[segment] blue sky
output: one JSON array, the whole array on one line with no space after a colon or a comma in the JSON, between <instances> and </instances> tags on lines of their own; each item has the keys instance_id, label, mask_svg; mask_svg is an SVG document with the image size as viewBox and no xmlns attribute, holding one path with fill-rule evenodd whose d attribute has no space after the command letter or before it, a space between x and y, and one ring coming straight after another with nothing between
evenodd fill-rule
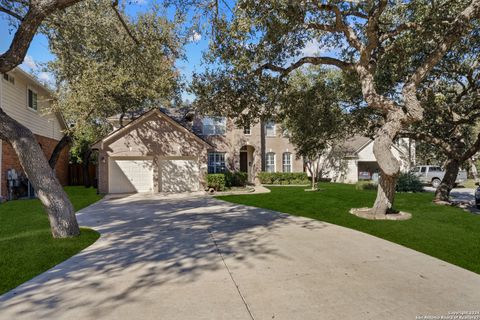
<instances>
[{"instance_id":1,"label":"blue sky","mask_svg":"<svg viewBox=\"0 0 480 320\"><path fill-rule=\"evenodd\" d=\"M29 49L26 57L21 67L25 70L37 76L41 81L52 82L52 77L48 73L42 72L41 67L42 64L55 58L49 51L47 38L42 35L37 35L34 39ZM178 60L177 65L186 82L190 81L193 72L201 72L205 67L202 63L202 55L208 48L209 38L204 34L196 33L196 39L185 46L186 60ZM7 16L0 12L0 52L7 51L14 34L8 24ZM150 9L152 2L158 0L130 0L126 10L129 16L134 17L139 13ZM319 43L311 40L301 52L300 56L308 56L319 54ZM184 92L183 99L193 100L195 97ZM234 0L227 0L230 8L234 6Z\"/></svg>"},{"instance_id":2,"label":"blue sky","mask_svg":"<svg viewBox=\"0 0 480 320\"><path fill-rule=\"evenodd\" d=\"M41 64L54 59L48 48L48 41L44 35L37 34L31 44L24 62L21 66L24 70L34 74L42 81L51 81L51 75L41 71ZM176 63L185 79L189 81L193 72L199 72L203 70L202 61L202 54L208 47L208 40L204 35L197 33L194 41L185 46L186 61L180 60ZM8 48L14 35L14 30L8 25L7 15L0 13L0 52L5 52ZM127 5L127 13L131 16L135 16L140 12L148 10L149 6L148 0L137 0L136 3ZM191 100L194 98L185 93L183 98Z\"/></svg>"}]
</instances>

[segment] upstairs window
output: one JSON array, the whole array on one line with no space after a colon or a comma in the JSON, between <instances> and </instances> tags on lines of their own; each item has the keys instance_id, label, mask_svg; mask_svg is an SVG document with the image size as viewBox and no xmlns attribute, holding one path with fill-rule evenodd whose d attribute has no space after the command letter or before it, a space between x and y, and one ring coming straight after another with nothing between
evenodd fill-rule
<instances>
[{"instance_id":1,"label":"upstairs window","mask_svg":"<svg viewBox=\"0 0 480 320\"><path fill-rule=\"evenodd\" d=\"M275 128L276 130L275 122L271 121L267 121L265 125L266 136L272 136L272 137L276 135Z\"/></svg>"},{"instance_id":2,"label":"upstairs window","mask_svg":"<svg viewBox=\"0 0 480 320\"><path fill-rule=\"evenodd\" d=\"M292 154L288 152L284 152L286 153L283 153L283 157L282 161L283 167L283 172L292 172Z\"/></svg>"},{"instance_id":3,"label":"upstairs window","mask_svg":"<svg viewBox=\"0 0 480 320\"><path fill-rule=\"evenodd\" d=\"M266 168L266 172L275 172L275 153L271 152L270 152L266 154L266 162L265 160Z\"/></svg>"},{"instance_id":4,"label":"upstairs window","mask_svg":"<svg viewBox=\"0 0 480 320\"><path fill-rule=\"evenodd\" d=\"M250 125L246 125L243 130L243 133L246 135L251 135L251 130Z\"/></svg>"},{"instance_id":5,"label":"upstairs window","mask_svg":"<svg viewBox=\"0 0 480 320\"><path fill-rule=\"evenodd\" d=\"M5 74L4 72L3 77L4 80L9 82L14 85L15 83L15 78L12 76L6 73Z\"/></svg>"},{"instance_id":6,"label":"upstairs window","mask_svg":"<svg viewBox=\"0 0 480 320\"><path fill-rule=\"evenodd\" d=\"M38 109L37 93L31 89L28 89L28 107L33 110L37 111Z\"/></svg>"},{"instance_id":7,"label":"upstairs window","mask_svg":"<svg viewBox=\"0 0 480 320\"><path fill-rule=\"evenodd\" d=\"M226 119L222 117L207 117L202 120L202 131L204 135L224 135L226 131Z\"/></svg>"},{"instance_id":8,"label":"upstairs window","mask_svg":"<svg viewBox=\"0 0 480 320\"><path fill-rule=\"evenodd\" d=\"M208 173L223 173L226 171L225 162L225 153L215 152L209 152L208 155Z\"/></svg>"}]
</instances>

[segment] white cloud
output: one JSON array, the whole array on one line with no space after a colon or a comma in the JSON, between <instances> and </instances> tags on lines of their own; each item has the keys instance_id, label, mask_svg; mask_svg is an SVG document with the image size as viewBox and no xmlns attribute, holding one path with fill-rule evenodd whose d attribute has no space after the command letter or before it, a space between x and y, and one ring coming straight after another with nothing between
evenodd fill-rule
<instances>
[{"instance_id":1,"label":"white cloud","mask_svg":"<svg viewBox=\"0 0 480 320\"><path fill-rule=\"evenodd\" d=\"M48 83L53 83L53 75L51 73L47 72L40 72L37 77L41 82Z\"/></svg>"},{"instance_id":2,"label":"white cloud","mask_svg":"<svg viewBox=\"0 0 480 320\"><path fill-rule=\"evenodd\" d=\"M202 35L196 31L193 31L193 34L190 36L189 41L193 42L197 42L201 40L202 39Z\"/></svg>"},{"instance_id":3,"label":"white cloud","mask_svg":"<svg viewBox=\"0 0 480 320\"><path fill-rule=\"evenodd\" d=\"M30 55L26 55L23 62L23 65L32 71L37 69L37 65L33 58Z\"/></svg>"}]
</instances>

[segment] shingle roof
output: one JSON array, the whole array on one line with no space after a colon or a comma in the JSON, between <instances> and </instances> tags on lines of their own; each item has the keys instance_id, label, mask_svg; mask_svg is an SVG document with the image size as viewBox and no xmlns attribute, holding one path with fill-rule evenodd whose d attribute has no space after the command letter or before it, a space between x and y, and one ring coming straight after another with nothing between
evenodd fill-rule
<instances>
[{"instance_id":1,"label":"shingle roof","mask_svg":"<svg viewBox=\"0 0 480 320\"><path fill-rule=\"evenodd\" d=\"M346 152L348 157L349 156L357 156L358 152L365 146L373 140L368 137L357 135L351 138L347 139L340 148Z\"/></svg>"}]
</instances>

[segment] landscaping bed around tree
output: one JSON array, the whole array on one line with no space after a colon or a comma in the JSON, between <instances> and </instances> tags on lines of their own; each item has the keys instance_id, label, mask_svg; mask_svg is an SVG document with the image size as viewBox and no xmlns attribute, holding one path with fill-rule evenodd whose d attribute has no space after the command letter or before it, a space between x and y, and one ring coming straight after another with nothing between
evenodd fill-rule
<instances>
[{"instance_id":1,"label":"landscaping bed around tree","mask_svg":"<svg viewBox=\"0 0 480 320\"><path fill-rule=\"evenodd\" d=\"M434 193L397 193L394 206L398 210L406 211L412 214L412 219L405 221L374 221L362 219L349 213L350 208L370 207L376 196L376 192L372 190L356 190L354 185L330 183L320 183L321 192L305 192L303 187L269 187L270 193L247 195L219 196L218 199L240 204L264 208L323 221L361 231L396 243L451 263L480 274L480 216L465 211L454 207L437 205L432 202Z\"/></svg>"},{"instance_id":2,"label":"landscaping bed around tree","mask_svg":"<svg viewBox=\"0 0 480 320\"><path fill-rule=\"evenodd\" d=\"M0 205L0 294L7 292L24 282L62 262L95 242L99 237L99 232L86 228L81 228L81 235L75 238L61 239L54 239L51 234L48 218L39 200L20 200L7 202ZM96 189L81 187L66 187L65 189L76 210L79 210L101 199L101 196L96 194Z\"/></svg>"}]
</instances>

